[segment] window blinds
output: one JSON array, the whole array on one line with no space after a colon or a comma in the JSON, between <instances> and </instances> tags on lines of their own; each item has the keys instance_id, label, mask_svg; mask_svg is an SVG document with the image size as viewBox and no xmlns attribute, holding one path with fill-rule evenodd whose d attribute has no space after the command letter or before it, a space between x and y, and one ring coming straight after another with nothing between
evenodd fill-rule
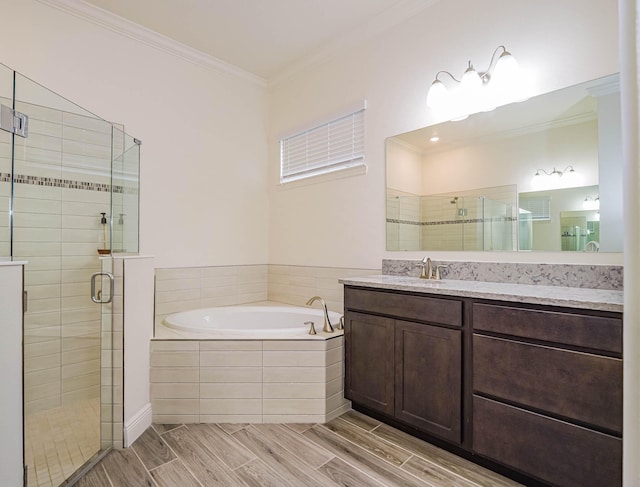
<instances>
[{"instance_id":1,"label":"window blinds","mask_svg":"<svg viewBox=\"0 0 640 487\"><path fill-rule=\"evenodd\" d=\"M364 109L281 140L281 173L280 182L283 183L327 173L355 166L364 164Z\"/></svg>"},{"instance_id":2,"label":"window blinds","mask_svg":"<svg viewBox=\"0 0 640 487\"><path fill-rule=\"evenodd\" d=\"M519 207L532 213L532 220L537 221L551 220L550 211L550 207L551 197L536 197L534 198L526 198L520 199Z\"/></svg>"}]
</instances>

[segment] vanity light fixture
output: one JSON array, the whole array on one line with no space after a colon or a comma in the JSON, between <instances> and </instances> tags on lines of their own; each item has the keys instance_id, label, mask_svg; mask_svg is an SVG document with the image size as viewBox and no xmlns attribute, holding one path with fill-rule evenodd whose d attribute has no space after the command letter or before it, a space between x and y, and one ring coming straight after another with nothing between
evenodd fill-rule
<instances>
[{"instance_id":1,"label":"vanity light fixture","mask_svg":"<svg viewBox=\"0 0 640 487\"><path fill-rule=\"evenodd\" d=\"M568 165L564 170L560 171L554 167L552 171L548 172L543 169L538 169L534 175L534 177L544 175L552 177L559 178L563 176L567 171L570 173L575 173L575 170L572 165Z\"/></svg>"},{"instance_id":2,"label":"vanity light fixture","mask_svg":"<svg viewBox=\"0 0 640 487\"><path fill-rule=\"evenodd\" d=\"M546 187L550 189L555 189L566 186L560 183L564 175L566 180L570 176L575 176L576 172L572 165L568 165L564 170L559 170L554 167L552 171L548 172L543 169L537 169L532 180L532 186L537 188Z\"/></svg>"},{"instance_id":3,"label":"vanity light fixture","mask_svg":"<svg viewBox=\"0 0 640 487\"><path fill-rule=\"evenodd\" d=\"M590 196L586 196L584 200L583 201L582 205L585 210L599 210L600 207L599 196L595 196L597 197L593 198Z\"/></svg>"},{"instance_id":4,"label":"vanity light fixture","mask_svg":"<svg viewBox=\"0 0 640 487\"><path fill-rule=\"evenodd\" d=\"M516 83L516 77L518 69L518 64L512 54L502 45L497 47L494 51L487 70L477 72L470 61L460 80L447 71L439 71L431 85L427 97L427 106L433 109L441 109L453 105L458 105L455 110L470 113L475 109L479 111L488 111L493 109L502 101L507 98L507 93ZM438 76L446 74L455 83L449 90ZM496 56L502 49L501 53L496 60Z\"/></svg>"}]
</instances>

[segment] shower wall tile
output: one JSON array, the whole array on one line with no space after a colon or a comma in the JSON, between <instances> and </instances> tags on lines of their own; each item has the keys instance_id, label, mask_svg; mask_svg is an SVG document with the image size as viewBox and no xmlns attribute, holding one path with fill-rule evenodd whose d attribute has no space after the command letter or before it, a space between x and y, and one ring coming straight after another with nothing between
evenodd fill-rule
<instances>
[{"instance_id":1,"label":"shower wall tile","mask_svg":"<svg viewBox=\"0 0 640 487\"><path fill-rule=\"evenodd\" d=\"M122 340L121 332L101 331L102 319L100 307L90 301L90 273L101 269L96 250L102 246L102 229L99 223L99 211L109 212L110 194L111 127L107 122L22 103L19 108L30 115L30 138L15 143L15 196L14 257L30 261L25 268L25 288L29 294L29 309L25 316L25 391L27 412L35 411L99 394L100 358L100 338L109 343L110 363L117 359L119 350L113 349L114 343ZM0 143L0 208L8 199L10 185L5 178L10 168L9 143ZM8 253L2 228L7 228L8 221L0 210L0 255ZM121 320L116 316L112 322L121 329ZM63 170L59 165L62 161L67 165Z\"/></svg>"}]
</instances>

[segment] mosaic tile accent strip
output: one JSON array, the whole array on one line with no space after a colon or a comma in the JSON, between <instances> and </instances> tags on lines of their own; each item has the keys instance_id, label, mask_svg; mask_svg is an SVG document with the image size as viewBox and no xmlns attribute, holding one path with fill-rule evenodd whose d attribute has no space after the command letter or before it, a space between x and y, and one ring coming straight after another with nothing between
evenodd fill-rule
<instances>
[{"instance_id":1,"label":"mosaic tile accent strip","mask_svg":"<svg viewBox=\"0 0 640 487\"><path fill-rule=\"evenodd\" d=\"M108 184L94 183L83 181L44 177L14 174L14 183L23 184L74 189L102 192L112 192L112 186ZM119 185L113 185L113 193L128 194L138 191L134 188L130 188ZM11 173L0 173L0 182L11 182Z\"/></svg>"},{"instance_id":2,"label":"mosaic tile accent strip","mask_svg":"<svg viewBox=\"0 0 640 487\"><path fill-rule=\"evenodd\" d=\"M558 264L514 263L438 261L433 264L449 266L441 271L443 279L465 280L506 283L527 284L533 284L598 289L623 290L623 266ZM420 277L420 260L382 259L382 274L389 275Z\"/></svg>"},{"instance_id":3,"label":"mosaic tile accent strip","mask_svg":"<svg viewBox=\"0 0 640 487\"><path fill-rule=\"evenodd\" d=\"M463 224L480 223L500 221L506 221L513 222L518 221L518 217L501 217L497 218L485 218L463 219L450 220L432 221L428 221L422 222L387 218L386 223L405 224L423 226L427 226L451 224Z\"/></svg>"}]
</instances>

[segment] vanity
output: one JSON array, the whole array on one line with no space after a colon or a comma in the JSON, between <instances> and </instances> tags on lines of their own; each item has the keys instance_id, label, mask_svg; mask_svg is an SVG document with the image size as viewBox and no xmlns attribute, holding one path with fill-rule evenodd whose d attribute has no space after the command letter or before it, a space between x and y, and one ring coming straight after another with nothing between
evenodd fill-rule
<instances>
[{"instance_id":1,"label":"vanity","mask_svg":"<svg viewBox=\"0 0 640 487\"><path fill-rule=\"evenodd\" d=\"M622 291L454 280L427 281L413 277L384 275L343 280L345 307L345 395L356 408L521 481L560 486L614 486L622 484Z\"/></svg>"}]
</instances>

